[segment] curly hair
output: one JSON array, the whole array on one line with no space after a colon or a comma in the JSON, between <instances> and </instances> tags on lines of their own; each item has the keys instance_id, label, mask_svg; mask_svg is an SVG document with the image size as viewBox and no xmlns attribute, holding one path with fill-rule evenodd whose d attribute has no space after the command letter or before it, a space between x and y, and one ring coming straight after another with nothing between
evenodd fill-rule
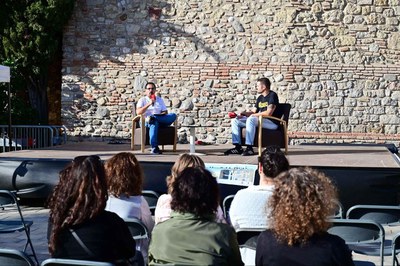
<instances>
[{"instance_id":1,"label":"curly hair","mask_svg":"<svg viewBox=\"0 0 400 266\"><path fill-rule=\"evenodd\" d=\"M272 230L280 241L284 242L291 246L295 244L304 244L312 235L324 232L329 228L329 223L326 218L332 214L335 207L333 202L337 194L336 189L329 178L321 172L310 168L294 168L282 173L275 179L275 189L269 201L269 206L271 211L269 216Z\"/></svg>"},{"instance_id":2,"label":"curly hair","mask_svg":"<svg viewBox=\"0 0 400 266\"><path fill-rule=\"evenodd\" d=\"M262 153L260 158L259 156L259 162L262 166L262 170L265 176L269 177L270 178L274 178L282 172L287 171L289 168L289 163L283 152L282 152L278 146L268 146Z\"/></svg>"},{"instance_id":3,"label":"curly hair","mask_svg":"<svg viewBox=\"0 0 400 266\"><path fill-rule=\"evenodd\" d=\"M166 177L166 181L168 189L168 193L171 194L172 190L172 184L175 180L178 175L185 169L188 167L205 167L205 165L202 159L198 156L185 153L186 154L183 154L178 158L174 164L171 169L171 175Z\"/></svg>"},{"instance_id":4,"label":"curly hair","mask_svg":"<svg viewBox=\"0 0 400 266\"><path fill-rule=\"evenodd\" d=\"M218 206L219 191L217 182L210 172L202 167L188 167L179 174L172 186L172 191L171 210L183 213L192 213L200 217L204 217L216 213Z\"/></svg>"},{"instance_id":5,"label":"curly hair","mask_svg":"<svg viewBox=\"0 0 400 266\"><path fill-rule=\"evenodd\" d=\"M115 197L119 197L123 195L127 197L141 195L142 191L143 183L144 176L142 168L139 163L137 159L133 153L126 152L122 152L115 155L106 161L105 166L107 183L108 187L108 192Z\"/></svg>"},{"instance_id":6,"label":"curly hair","mask_svg":"<svg viewBox=\"0 0 400 266\"><path fill-rule=\"evenodd\" d=\"M52 226L49 242L49 248L50 254L54 254L59 233L64 229L74 225L80 224L99 215L105 208L108 197L106 185L104 167L98 156L78 156L60 172L60 179L49 198L48 203L50 210L50 215L49 219Z\"/></svg>"}]
</instances>

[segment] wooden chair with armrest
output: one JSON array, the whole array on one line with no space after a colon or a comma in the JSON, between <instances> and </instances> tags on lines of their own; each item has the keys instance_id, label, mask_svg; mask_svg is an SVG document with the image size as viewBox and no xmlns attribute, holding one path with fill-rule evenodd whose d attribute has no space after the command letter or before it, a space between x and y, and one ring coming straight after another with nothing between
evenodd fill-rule
<instances>
[{"instance_id":1,"label":"wooden chair with armrest","mask_svg":"<svg viewBox=\"0 0 400 266\"><path fill-rule=\"evenodd\" d=\"M291 104L287 103L279 103L276 108L273 116L265 116L259 117L258 126L256 130L256 136L254 142L254 146L258 146L258 153L261 157L262 149L264 147L275 145L281 148L285 148L285 155L288 151L288 140L287 129L289 117L291 106ZM280 122L279 123L278 128L275 130L266 129L261 127L264 119L268 119ZM245 128L242 128L242 136L245 136ZM244 140L241 141L244 143Z\"/></svg>"},{"instance_id":2,"label":"wooden chair with armrest","mask_svg":"<svg viewBox=\"0 0 400 266\"><path fill-rule=\"evenodd\" d=\"M145 125L145 115L136 115L136 109L134 106L133 111L132 127L131 136L131 150L135 150L135 145L140 145L142 154L144 152L145 146L150 144L149 137L149 129ZM165 127L159 127L158 134L158 144L162 146L162 150L164 150L164 145L173 145L173 151L176 152L177 136L177 131L178 125L177 123L178 117L171 126Z\"/></svg>"}]
</instances>

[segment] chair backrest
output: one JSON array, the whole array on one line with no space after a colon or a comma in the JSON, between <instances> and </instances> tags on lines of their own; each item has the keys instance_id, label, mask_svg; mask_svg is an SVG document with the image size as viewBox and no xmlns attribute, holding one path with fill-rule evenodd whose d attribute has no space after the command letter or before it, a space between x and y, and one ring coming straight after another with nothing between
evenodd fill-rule
<instances>
[{"instance_id":1,"label":"chair backrest","mask_svg":"<svg viewBox=\"0 0 400 266\"><path fill-rule=\"evenodd\" d=\"M10 249L0 249L0 265L24 266L34 266L36 265L28 255L21 251Z\"/></svg>"},{"instance_id":2,"label":"chair backrest","mask_svg":"<svg viewBox=\"0 0 400 266\"><path fill-rule=\"evenodd\" d=\"M400 224L400 206L376 205L355 205L348 210L346 216L347 219L356 219L371 220L377 223L382 224L387 224L391 225L396 224Z\"/></svg>"},{"instance_id":3,"label":"chair backrest","mask_svg":"<svg viewBox=\"0 0 400 266\"><path fill-rule=\"evenodd\" d=\"M156 192L151 190L143 190L142 193L142 195L146 200L149 206L150 210L152 213L153 216L157 203L159 196L160 195Z\"/></svg>"},{"instance_id":4,"label":"chair backrest","mask_svg":"<svg viewBox=\"0 0 400 266\"><path fill-rule=\"evenodd\" d=\"M266 230L266 228L237 228L236 231L238 243L240 245L244 245L247 247L255 249L257 242L258 237L260 233Z\"/></svg>"},{"instance_id":5,"label":"chair backrest","mask_svg":"<svg viewBox=\"0 0 400 266\"><path fill-rule=\"evenodd\" d=\"M379 224L373 221L368 220L346 219L329 219L332 224L328 231L329 233L337 235L344 239L346 243L358 243L367 241L384 240L384 231L383 227Z\"/></svg>"},{"instance_id":6,"label":"chair backrest","mask_svg":"<svg viewBox=\"0 0 400 266\"><path fill-rule=\"evenodd\" d=\"M17 199L13 193L7 190L0 190L0 206L15 205L17 204Z\"/></svg>"},{"instance_id":7,"label":"chair backrest","mask_svg":"<svg viewBox=\"0 0 400 266\"><path fill-rule=\"evenodd\" d=\"M375 249L370 247L374 244L380 245L376 249L377 253L380 257L381 263L380 265L383 265L384 258L385 232L383 228L380 224L370 220L346 219L329 219L332 224L328 231L331 234L337 235L343 239L349 247L349 248L357 253L368 255L375 255ZM362 245L367 244L369 245Z\"/></svg>"},{"instance_id":8,"label":"chair backrest","mask_svg":"<svg viewBox=\"0 0 400 266\"><path fill-rule=\"evenodd\" d=\"M273 114L274 117L279 118L283 120L288 124L289 117L291 108L291 104L287 103L279 103L276 107L276 108Z\"/></svg>"},{"instance_id":9,"label":"chair backrest","mask_svg":"<svg viewBox=\"0 0 400 266\"><path fill-rule=\"evenodd\" d=\"M343 215L343 206L338 200L334 200L335 208L334 213L328 218L335 219L340 219L344 218Z\"/></svg>"},{"instance_id":10,"label":"chair backrest","mask_svg":"<svg viewBox=\"0 0 400 266\"><path fill-rule=\"evenodd\" d=\"M230 207L235 195L229 195L225 197L222 204L223 206L223 212L226 220L230 223L229 212Z\"/></svg>"},{"instance_id":11,"label":"chair backrest","mask_svg":"<svg viewBox=\"0 0 400 266\"><path fill-rule=\"evenodd\" d=\"M65 259L53 258L49 258L51 259L47 259L41 263L41 266L89 266L115 266L115 264L108 262L91 261L85 260Z\"/></svg>"},{"instance_id":12,"label":"chair backrest","mask_svg":"<svg viewBox=\"0 0 400 266\"><path fill-rule=\"evenodd\" d=\"M149 239L149 233L147 228L143 222L139 219L135 218L126 218L124 220L130 231L132 236L135 240L144 239Z\"/></svg>"},{"instance_id":13,"label":"chair backrest","mask_svg":"<svg viewBox=\"0 0 400 266\"><path fill-rule=\"evenodd\" d=\"M19 216L18 220L14 217L7 219L3 219L0 221L1 225L0 233L7 233L20 232L24 231L26 235L27 240L25 246L23 250L25 252L28 246L29 246L32 252L32 255L36 262L38 262L36 255L30 236L30 226L34 223L31 221L25 221L20 208L17 198L14 193L7 190L0 190L0 210L5 210L6 207L8 211L17 211Z\"/></svg>"},{"instance_id":14,"label":"chair backrest","mask_svg":"<svg viewBox=\"0 0 400 266\"><path fill-rule=\"evenodd\" d=\"M13 192L12 192L8 190L0 190L0 207L10 207L15 208L18 212L20 217L18 218L25 224L24 218L23 218L21 210L16 197Z\"/></svg>"}]
</instances>

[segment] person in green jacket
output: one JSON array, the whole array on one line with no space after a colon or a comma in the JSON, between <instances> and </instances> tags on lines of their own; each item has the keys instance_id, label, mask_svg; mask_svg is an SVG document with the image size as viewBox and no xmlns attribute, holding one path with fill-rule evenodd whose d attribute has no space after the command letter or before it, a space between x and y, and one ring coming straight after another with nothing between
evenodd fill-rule
<instances>
[{"instance_id":1,"label":"person in green jacket","mask_svg":"<svg viewBox=\"0 0 400 266\"><path fill-rule=\"evenodd\" d=\"M215 213L217 209L219 193L217 181L210 172L202 167L189 167L184 170L177 176L172 188L171 194L172 198L171 205L172 211L171 218L156 225L152 233L152 237L149 250L149 265L157 265L161 264L176 265L243 265L241 258L238 244L236 234L233 228L229 225L215 222Z\"/></svg>"}]
</instances>

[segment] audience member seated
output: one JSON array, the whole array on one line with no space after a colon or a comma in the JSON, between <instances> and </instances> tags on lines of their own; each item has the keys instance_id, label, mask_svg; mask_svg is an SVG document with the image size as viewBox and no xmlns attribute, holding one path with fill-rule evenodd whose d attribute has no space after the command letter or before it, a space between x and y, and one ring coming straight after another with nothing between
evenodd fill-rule
<instances>
[{"instance_id":1,"label":"audience member seated","mask_svg":"<svg viewBox=\"0 0 400 266\"><path fill-rule=\"evenodd\" d=\"M218 200L219 195L218 185L216 180L209 171L201 167L189 167L182 171L176 178L172 184L171 197L172 195L171 207L172 209L171 218L155 226L153 233L149 251L149 259L150 265L158 264L179 265L243 265L240 255L236 234L233 228L226 224L215 222L215 214L219 205Z\"/></svg>"},{"instance_id":2,"label":"audience member seated","mask_svg":"<svg viewBox=\"0 0 400 266\"><path fill-rule=\"evenodd\" d=\"M329 178L322 173L310 168L294 168L275 177L275 189L269 201L270 215L270 229L263 232L258 238L256 252L256 265L289 265L294 266L299 265L324 265L341 266L354 265L352 260L351 253L344 240L337 236L326 233L329 226L328 218L335 206L333 202L336 197L336 190Z\"/></svg>"},{"instance_id":3,"label":"audience member seated","mask_svg":"<svg viewBox=\"0 0 400 266\"><path fill-rule=\"evenodd\" d=\"M268 224L266 219L267 215L265 206L274 189L274 178L280 173L289 169L289 163L283 152L276 146L272 146L265 149L262 153L258 163L260 179L260 184L243 189L237 192L231 204L229 211L229 216L230 222L234 227L235 229L242 228L267 228Z\"/></svg>"},{"instance_id":4,"label":"audience member seated","mask_svg":"<svg viewBox=\"0 0 400 266\"><path fill-rule=\"evenodd\" d=\"M205 167L203 160L199 157L195 155L186 154L182 154L177 160L172 167L170 176L168 176L166 180L168 189L168 194L164 194L159 197L155 211L155 223L157 224L170 218L171 210L171 205L170 207L171 200L171 196L172 186L176 178L182 171L188 167ZM218 222L226 223L221 207L218 205L216 220Z\"/></svg>"},{"instance_id":5,"label":"audience member seated","mask_svg":"<svg viewBox=\"0 0 400 266\"><path fill-rule=\"evenodd\" d=\"M123 219L132 218L139 218L145 225L150 233L154 227L154 223L148 203L142 195L142 190L144 175L141 167L137 159L133 153L123 152L115 155L105 162L105 166L109 197L107 202L106 209L107 210L115 213ZM141 251L145 261L147 260L148 240L142 239L140 243L137 243L137 248Z\"/></svg>"},{"instance_id":6,"label":"audience member seated","mask_svg":"<svg viewBox=\"0 0 400 266\"><path fill-rule=\"evenodd\" d=\"M106 184L104 167L98 156L78 156L67 167L60 172L60 179L49 199L48 207L50 208L49 229L49 250L52 257L59 258L90 260L108 262L112 262L118 265L126 265L126 261L135 255L135 242L130 235L130 232L123 219L114 213L105 211L106 202L108 197Z\"/></svg>"}]
</instances>

